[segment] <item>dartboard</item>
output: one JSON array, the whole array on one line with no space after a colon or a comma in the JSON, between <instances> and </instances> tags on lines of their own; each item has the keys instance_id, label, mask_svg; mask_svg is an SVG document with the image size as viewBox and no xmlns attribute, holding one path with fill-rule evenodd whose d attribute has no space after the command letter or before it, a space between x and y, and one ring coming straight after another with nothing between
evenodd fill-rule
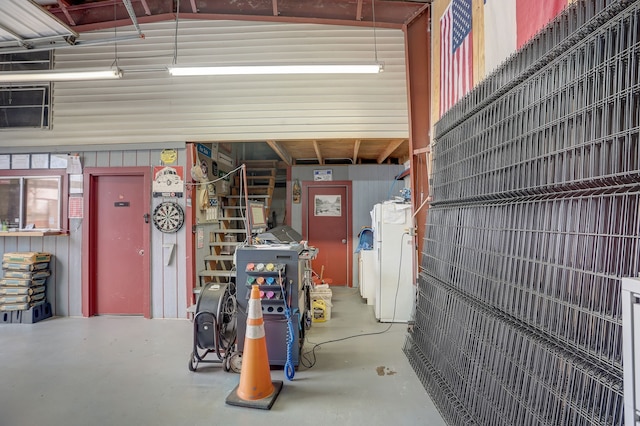
<instances>
[{"instance_id":1,"label":"dartboard","mask_svg":"<svg viewBox=\"0 0 640 426\"><path fill-rule=\"evenodd\" d=\"M153 215L153 220L154 224L159 231L166 233L174 233L181 229L184 223L184 212L181 206L174 202L161 202L155 209Z\"/></svg>"}]
</instances>

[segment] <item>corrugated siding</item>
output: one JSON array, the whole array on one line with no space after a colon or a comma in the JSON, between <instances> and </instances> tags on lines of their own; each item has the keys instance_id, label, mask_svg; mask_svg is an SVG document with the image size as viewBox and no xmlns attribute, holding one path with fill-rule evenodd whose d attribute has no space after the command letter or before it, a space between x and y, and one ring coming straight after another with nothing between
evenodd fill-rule
<instances>
[{"instance_id":1,"label":"corrugated siding","mask_svg":"<svg viewBox=\"0 0 640 426\"><path fill-rule=\"evenodd\" d=\"M375 33L378 59L385 63L385 72L372 75L324 75L171 77L163 68L173 63L175 21L141 25L146 39L121 41L117 45L107 44L56 50L55 68L111 67L116 58L126 77L115 81L70 82L54 83L52 129L47 131L4 131L0 133L0 146L41 146L188 141L408 137L408 118L404 55L404 36L402 30L378 28ZM179 21L177 64L284 63L349 61L371 61L375 58L374 33L372 28L283 23L224 21ZM82 40L99 40L114 37L114 30L82 34ZM117 37L135 35L134 28L118 28Z\"/></svg>"},{"instance_id":2,"label":"corrugated siding","mask_svg":"<svg viewBox=\"0 0 640 426\"><path fill-rule=\"evenodd\" d=\"M70 222L70 236L22 237L0 237L0 256L6 252L17 251L44 251L53 254L51 266L52 274L47 283L47 299L52 305L54 314L58 316L82 316L81 270L82 250L82 220L73 218ZM152 230L150 246L151 252L151 313L153 318L187 318L186 281L186 231L185 227L175 234L163 234L150 224ZM124 150L122 151L93 151L81 152L80 156L84 167L109 167L150 166L160 164L160 150ZM174 252L170 263L166 266L162 246L169 243L175 244ZM178 149L178 165L185 166L186 153L184 149ZM162 198L153 198L150 213L161 202ZM185 208L184 199L179 199L179 203Z\"/></svg>"}]
</instances>

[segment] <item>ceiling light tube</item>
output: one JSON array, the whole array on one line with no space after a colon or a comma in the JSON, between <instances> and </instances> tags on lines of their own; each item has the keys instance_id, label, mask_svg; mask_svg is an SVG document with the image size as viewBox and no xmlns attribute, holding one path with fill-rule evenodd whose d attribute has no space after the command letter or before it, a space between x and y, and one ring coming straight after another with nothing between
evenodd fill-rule
<instances>
[{"instance_id":1,"label":"ceiling light tube","mask_svg":"<svg viewBox=\"0 0 640 426\"><path fill-rule=\"evenodd\" d=\"M0 83L38 82L57 81L73 81L90 80L113 79L117 79L122 77L122 72L118 69L110 69L106 70L49 70L4 72L0 72Z\"/></svg>"},{"instance_id":2,"label":"ceiling light tube","mask_svg":"<svg viewBox=\"0 0 640 426\"><path fill-rule=\"evenodd\" d=\"M235 66L177 66L169 67L169 72L174 76L195 76L218 75L262 75L285 74L368 74L379 73L383 71L384 67L382 63L374 63L370 64L326 64L304 65L257 65Z\"/></svg>"}]
</instances>

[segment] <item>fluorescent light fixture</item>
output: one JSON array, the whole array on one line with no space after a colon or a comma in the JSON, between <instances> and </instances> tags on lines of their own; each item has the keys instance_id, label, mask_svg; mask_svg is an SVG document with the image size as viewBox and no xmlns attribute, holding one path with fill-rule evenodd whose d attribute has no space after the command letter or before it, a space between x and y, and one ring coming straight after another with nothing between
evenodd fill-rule
<instances>
[{"instance_id":1,"label":"fluorescent light fixture","mask_svg":"<svg viewBox=\"0 0 640 426\"><path fill-rule=\"evenodd\" d=\"M27 71L5 72L0 72L0 83L36 82L57 81L71 81L90 80L113 79L121 78L122 72L118 69L110 69L106 70L49 70Z\"/></svg>"},{"instance_id":2,"label":"fluorescent light fixture","mask_svg":"<svg viewBox=\"0 0 640 426\"><path fill-rule=\"evenodd\" d=\"M288 65L257 65L235 66L177 66L169 67L169 72L174 76L195 76L218 75L262 75L285 74L371 74L383 72L384 66L382 63L372 63L370 64L332 64Z\"/></svg>"}]
</instances>

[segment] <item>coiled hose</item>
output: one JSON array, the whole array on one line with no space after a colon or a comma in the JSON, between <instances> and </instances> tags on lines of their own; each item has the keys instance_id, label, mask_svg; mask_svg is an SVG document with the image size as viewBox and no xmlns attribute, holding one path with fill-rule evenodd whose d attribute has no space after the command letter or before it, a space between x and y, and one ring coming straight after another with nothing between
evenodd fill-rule
<instances>
[{"instance_id":1,"label":"coiled hose","mask_svg":"<svg viewBox=\"0 0 640 426\"><path fill-rule=\"evenodd\" d=\"M288 296L283 285L283 280L280 270L279 272L279 284L281 288L284 306L284 312L287 323L287 352L285 366L285 375L288 380L293 380L295 373L295 369L293 361L293 352L295 340L295 331L291 311L290 304L288 300ZM291 291L292 282L290 280L289 285L289 291Z\"/></svg>"},{"instance_id":2,"label":"coiled hose","mask_svg":"<svg viewBox=\"0 0 640 426\"><path fill-rule=\"evenodd\" d=\"M285 301L285 315L287 322L287 351L285 367L285 375L288 380L293 380L295 373L295 369L293 359L293 352L295 340L295 331L292 317L290 308Z\"/></svg>"}]
</instances>

